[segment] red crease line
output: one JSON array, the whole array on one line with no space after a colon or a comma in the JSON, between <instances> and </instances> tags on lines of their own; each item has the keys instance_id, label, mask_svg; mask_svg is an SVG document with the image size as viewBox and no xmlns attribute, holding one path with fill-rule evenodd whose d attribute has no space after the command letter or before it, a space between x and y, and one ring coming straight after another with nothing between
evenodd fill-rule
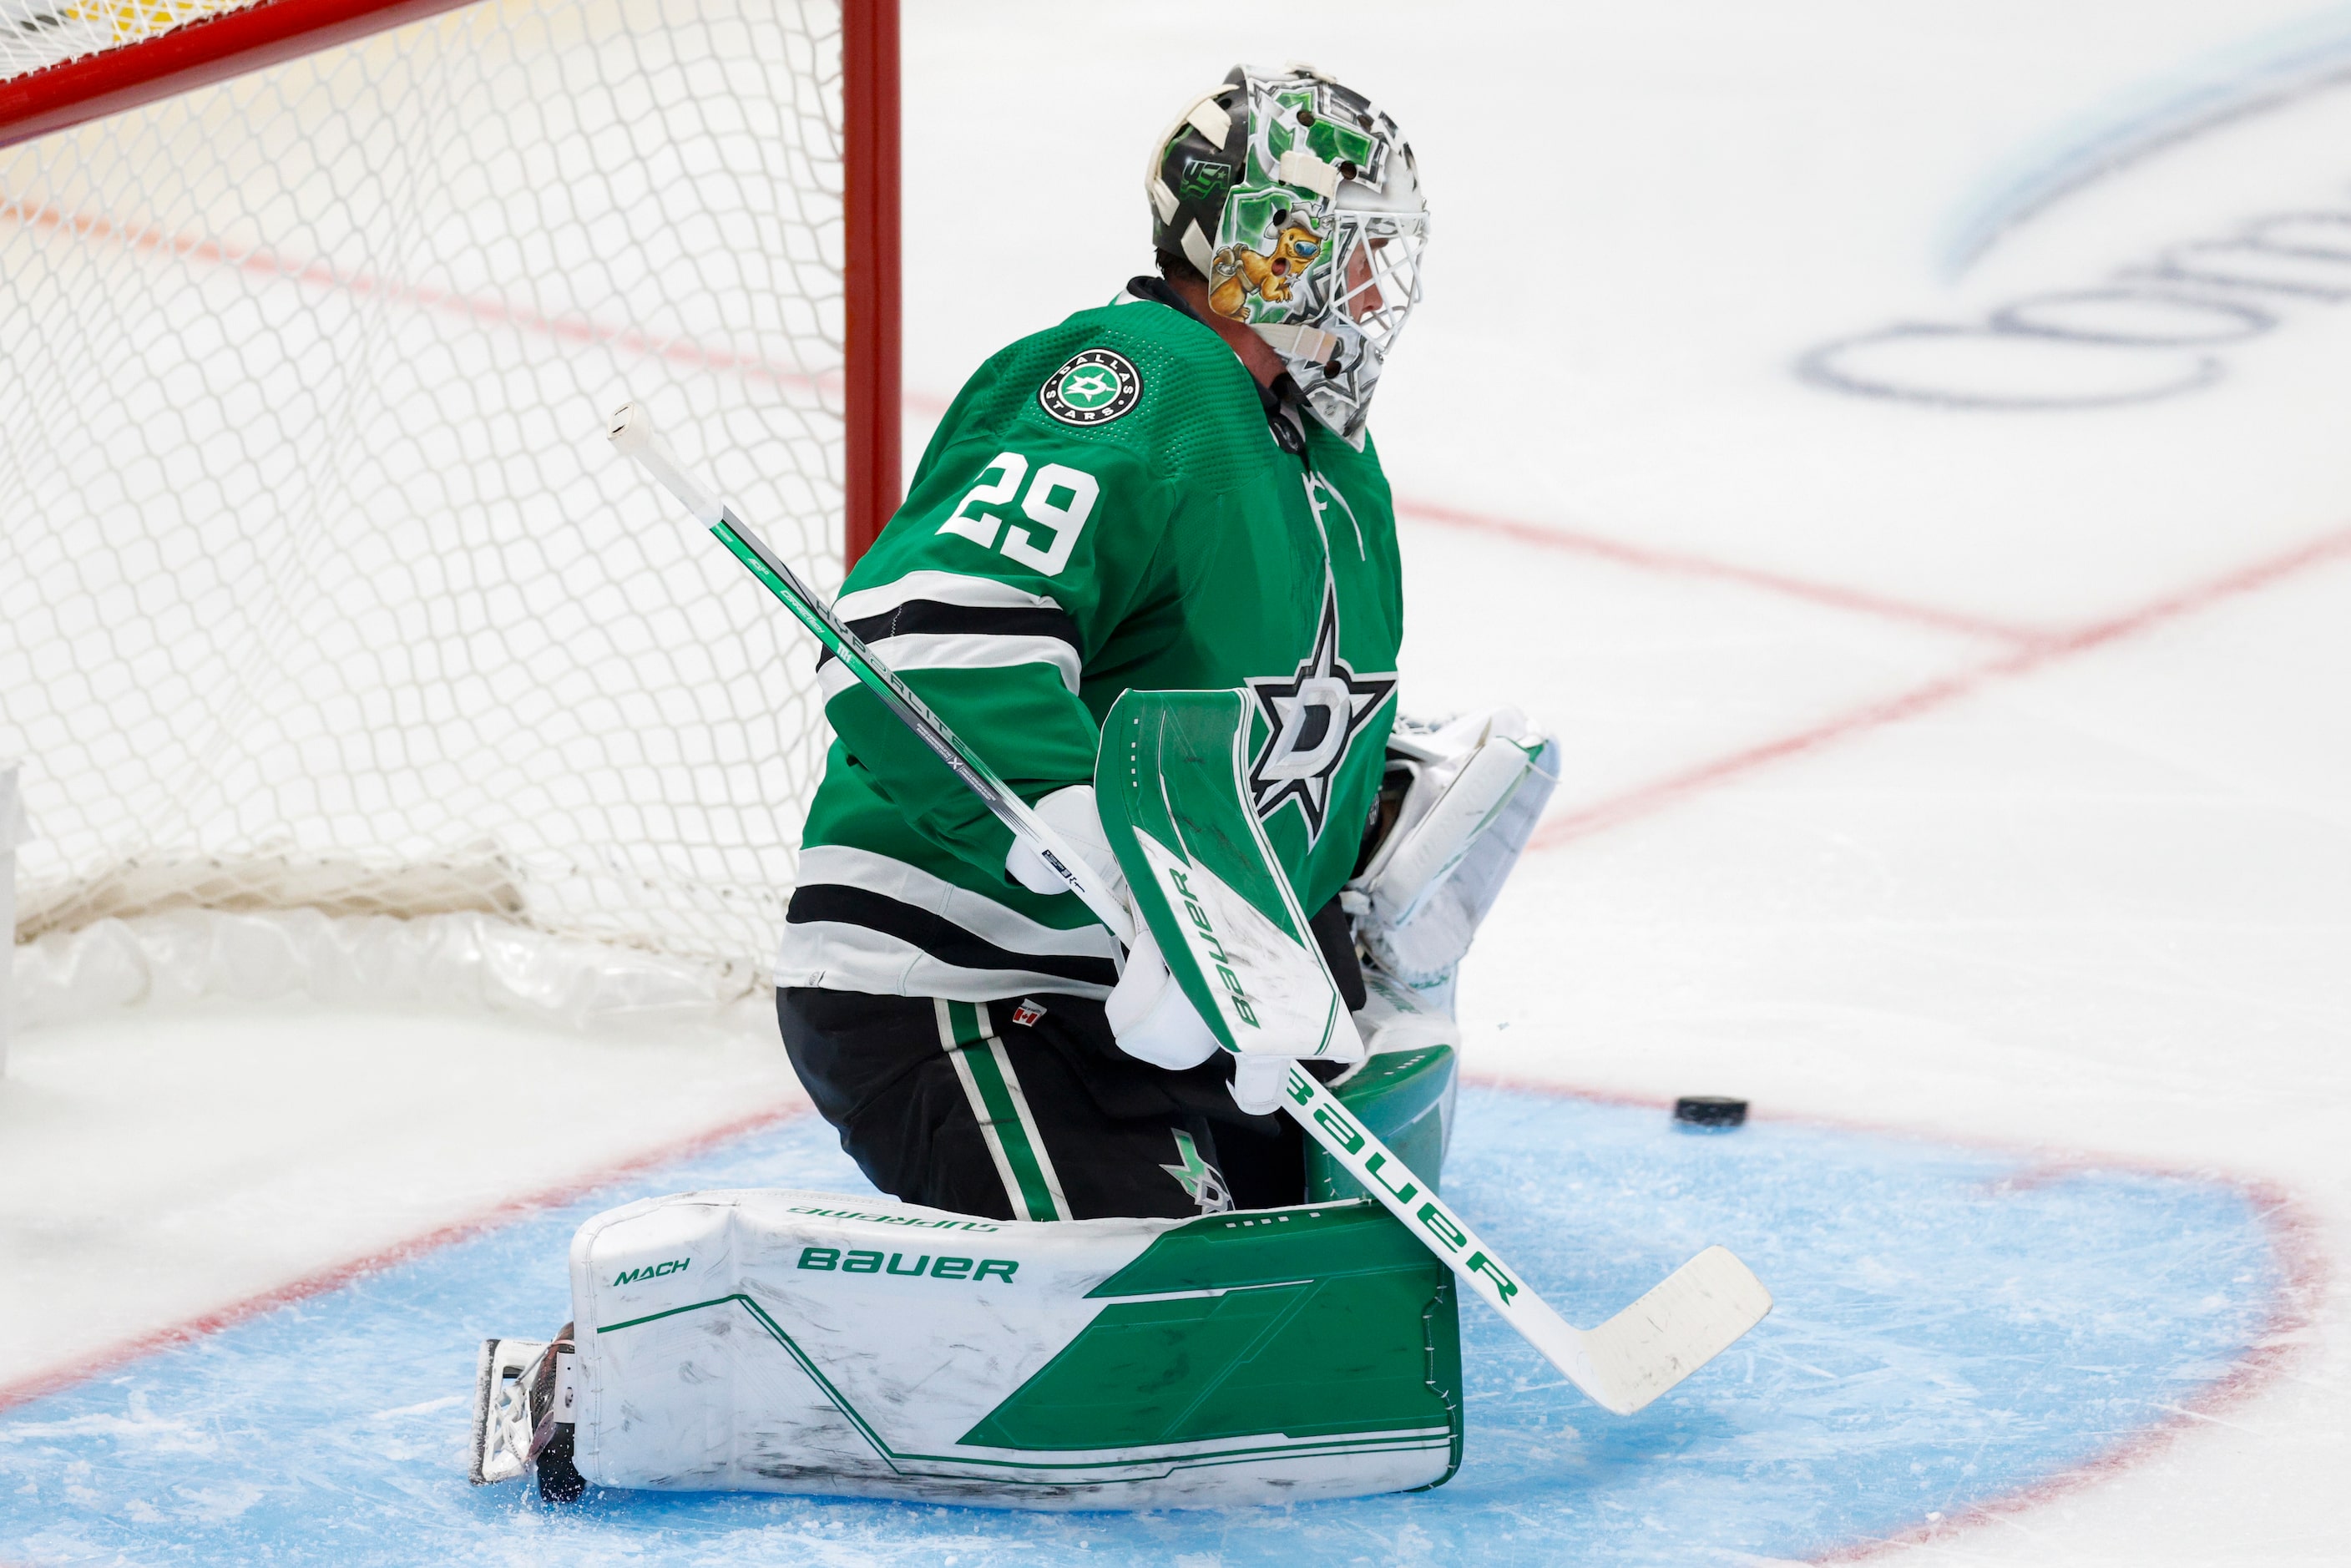
<instances>
[{"instance_id":1,"label":"red crease line","mask_svg":"<svg viewBox=\"0 0 2351 1568\"><path fill-rule=\"evenodd\" d=\"M2153 1458L2187 1432L2266 1389L2311 1352L2310 1334L2331 1288L2331 1269L2321 1224L2291 1191L2272 1182L2205 1168L2085 1151L2053 1155L2040 1148L1994 1137L1950 1134L1830 1115L1751 1112L1750 1120L1935 1141L2032 1158L2011 1191L2078 1173L2120 1169L2180 1180L2220 1181L2238 1190L2254 1207L2273 1245L2283 1276L2269 1312L2245 1349L2220 1375L2176 1403L2177 1412L2119 1437L2111 1447L2062 1471L1888 1536L1849 1542L1812 1560L1822 1564L1854 1563L1928 1542L1939 1542L2079 1491ZM1670 1099L1483 1073L1464 1073L1464 1082L1516 1092L1544 1093L1667 1112ZM2348 529L2335 544L2337 552L2351 544Z\"/></svg>"},{"instance_id":2,"label":"red crease line","mask_svg":"<svg viewBox=\"0 0 2351 1568\"><path fill-rule=\"evenodd\" d=\"M72 1358L70 1363L0 1385L0 1412L87 1381L142 1356L209 1335L287 1305L328 1292L363 1277L490 1231L528 1214L569 1204L631 1175L698 1154L735 1138L807 1113L807 1101L795 1098L653 1147L559 1184L490 1206L469 1216L181 1322Z\"/></svg>"},{"instance_id":3,"label":"red crease line","mask_svg":"<svg viewBox=\"0 0 2351 1568\"><path fill-rule=\"evenodd\" d=\"M2188 1431L2217 1419L2220 1412L2244 1405L2310 1354L2312 1327L2329 1291L2331 1272L2318 1225L2285 1189L2270 1182L2221 1176L2256 1207L2284 1275L2267 1316L2244 1350L2220 1375L2179 1401L2163 1419L2126 1434L2101 1452L2011 1492L1964 1506L1942 1517L1886 1536L1851 1542L1813 1560L1821 1564L1855 1563L1966 1532L2040 1507L2116 1476L2167 1449Z\"/></svg>"}]
</instances>

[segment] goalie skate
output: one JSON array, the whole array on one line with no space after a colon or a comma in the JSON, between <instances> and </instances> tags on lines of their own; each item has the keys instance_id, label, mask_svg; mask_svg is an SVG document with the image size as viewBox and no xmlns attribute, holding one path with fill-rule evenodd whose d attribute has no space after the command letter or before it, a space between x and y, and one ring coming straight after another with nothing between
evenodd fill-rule
<instances>
[{"instance_id":1,"label":"goalie skate","mask_svg":"<svg viewBox=\"0 0 2351 1568\"><path fill-rule=\"evenodd\" d=\"M485 1340L478 1358L470 1479L475 1485L518 1480L549 1448L573 1403L572 1347L568 1327L555 1342L492 1338Z\"/></svg>"}]
</instances>

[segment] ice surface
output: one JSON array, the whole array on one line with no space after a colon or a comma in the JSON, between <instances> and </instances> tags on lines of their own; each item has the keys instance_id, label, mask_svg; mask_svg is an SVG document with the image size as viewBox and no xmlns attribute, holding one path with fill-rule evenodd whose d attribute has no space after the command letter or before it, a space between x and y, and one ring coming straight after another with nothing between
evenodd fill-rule
<instances>
[{"instance_id":1,"label":"ice surface","mask_svg":"<svg viewBox=\"0 0 2351 1568\"><path fill-rule=\"evenodd\" d=\"M1047 5L910 11L909 59L926 99L909 143L910 204L958 241L910 257L910 382L940 395L1001 338L1005 315L1046 320L1081 302L1092 277L1144 264L1126 230L1072 217L1069 189L1132 189L1134 137L1233 59L1310 58L1373 90L1413 135L1436 210L1426 303L1383 386L1374 428L1405 513L1407 711L1510 700L1564 737L1555 820L1605 819L1532 857L1497 910L1463 979L1472 1070L1653 1096L1717 1091L1927 1134L1995 1134L2260 1178L2294 1194L2322 1275L2351 1251L2351 559L2340 551L2258 590L2020 674L1981 679L1895 722L1869 715L2028 646L1999 632L2061 633L2158 605L2351 525L2344 443L2351 268L2299 276L2300 293L2237 289L2275 316L2272 329L2213 350L2220 375L2199 393L2114 408L1994 413L1865 400L1803 383L1794 369L1817 345L1897 322L1975 323L2013 300L2109 286L2281 212L2345 213L2351 91L2328 88L2199 130L2079 187L1954 271L1952 242L2024 177L2073 165L2101 136L2294 50L2336 62L2351 12L2296 4L1747 7L1684 2L1646 7L1495 6L1437 20L1416 6L1251 16L1246 37L1184 16ZM1921 1561L2121 1564L2341 1561L2341 1486L2351 1459L2351 1313L2331 1294L2266 1381L2086 1484L1907 1549ZM1869 592L1881 613L1532 544L1414 510L1416 503ZM956 141L1006 99L1069 104L1083 129L1035 139L1061 179L1033 187L971 179ZM1134 109L1079 108L1068 89L1110 58Z\"/></svg>"},{"instance_id":2,"label":"ice surface","mask_svg":"<svg viewBox=\"0 0 2351 1568\"><path fill-rule=\"evenodd\" d=\"M1878 1125L1883 1142L1763 1124L1703 1152L1881 1153L1958 1249L1932 1277L1981 1284L1997 1253L2025 1297L1960 1290L1941 1319L1896 1315L1886 1279L1932 1256L1867 1181L1830 1193L1792 1153L1752 1195L1787 1227L1747 1253L1783 1303L1754 1343L1776 1440L1740 1448L1701 1420L1743 1350L1644 1427L1604 1424L1467 1314L1476 1377L1469 1468L1443 1491L1317 1516L1050 1523L712 1500L636 1514L630 1533L593 1540L451 1483L467 1333L552 1326L450 1285L455 1333L351 1445L395 1448L394 1501L439 1527L473 1507L516 1561L594 1552L941 1561L1127 1554L1201 1563L1322 1547L1376 1562L1463 1555L1450 1521L1475 1498L1480 1531L1523 1531L1522 1561L1739 1562L1891 1534L1903 1562L2143 1565L2341 1562L2340 1491L2351 1458L2351 1312L2328 1286L2351 1242L2351 555L2321 556L2208 603L2197 593L2351 524L2344 438L2351 287L2306 256L2297 293L2241 289L2275 324L2212 350L2221 373L2206 391L2120 407L1991 413L1858 399L1802 382L1795 367L1820 344L1902 321L1976 322L2015 300L2108 285L2277 213L2346 210L2351 92L2338 86L2199 130L2083 185L1955 266L1955 237L2111 130L2293 46L2321 50L2351 15L2292 3L1738 6L1259 7L1240 21L1165 7L908 0L906 16L909 451L970 369L1014 336L1095 302L1144 264L1136 149L1235 59L1311 58L1372 89L1412 132L1437 209L1427 299L1384 384L1374 425L1406 516L1408 709L1513 702L1564 737L1559 821L1498 907L1464 979L1472 1072L1644 1097L1727 1091L1777 1111ZM114 1249L41 1257L59 1325L178 1217L173 1141L118 1080L183 1054L184 1092L240 1082L227 1041L126 1016L122 1034L25 1035L16 1059L81 1075L80 1121L36 1077L0 1082L0 1153L50 1124L45 1157L115 1180L88 1216ZM97 1429L203 1403L193 1348L78 1390L32 1505L7 1503L19 1554L162 1554L69 1466L106 1457ZM349 1257L335 1164L262 1115L214 1100L290 1238L283 1250L217 1250L203 1303L163 1293L115 1306L119 1338ZM363 1535L372 1516L331 1481L288 1503L286 1475L197 1479L152 1479L158 1537L199 1528L219 1561L250 1542L204 1510ZM1577 1234L1624 1241L1627 1287L1694 1249L1705 1197L1619 1148ZM529 1061L566 1068L592 1115L508 1178L517 1192L633 1152L643 1061L548 1040ZM477 1199L386 1132L374 1147L414 1228L458 1218ZM427 1087L465 1053L417 1054L401 1115L449 1147L477 1103ZM306 1322L349 1326L362 1291L218 1337L224 1366ZM666 1085L669 1128L737 1113L723 1071ZM1952 1146L1991 1137L2040 1151L2052 1179L1971 1198L1966 1186L2035 1162ZM1595 1111L1534 1170L1551 1197L1613 1124ZM1952 1476L1943 1418L1983 1420L1998 1469ZM2304 1301L2308 1321L2247 1357L2262 1301ZM2090 647L2062 637L2185 596L2185 606ZM1739 1490L1725 1457L1755 1450L1790 1490ZM7 1167L9 1201L37 1211L37 1165ZM1852 1283L1824 1316L1794 1300L1829 1278ZM1457 1147L1466 1201L1481 1157L1476 1124ZM1498 1094L1473 1103L1498 1137L1512 1106ZM318 1082L314 1111L368 1079ZM2182 1293L2129 1294L2168 1269Z\"/></svg>"},{"instance_id":3,"label":"ice surface","mask_svg":"<svg viewBox=\"0 0 2351 1568\"><path fill-rule=\"evenodd\" d=\"M472 915L413 921L179 911L131 923L110 922L17 949L16 1001L29 1020L0 1087L0 1392L55 1375L174 1324L215 1325L255 1294L411 1247L449 1224L497 1216L518 1198L608 1177L614 1164L706 1134L716 1124L805 1106L764 1001L723 1002L723 977L673 960L547 936ZM606 1005L584 1025L582 1001L601 991Z\"/></svg>"},{"instance_id":4,"label":"ice surface","mask_svg":"<svg viewBox=\"0 0 2351 1568\"><path fill-rule=\"evenodd\" d=\"M814 1117L425 1257L0 1416L0 1549L58 1563L175 1552L204 1561L735 1563L956 1561L974 1564L1161 1560L1635 1564L1800 1558L1884 1536L2090 1462L2203 1394L2293 1312L2294 1246L2255 1196L2224 1182L2114 1168L2047 1169L2032 1156L1781 1123L1717 1135L1677 1131L1662 1108L1477 1089L1467 1094L1447 1194L1573 1321L1598 1322L1708 1241L1729 1243L1774 1283L1776 1312L1724 1357L1635 1418L1613 1418L1583 1400L1488 1312L1464 1307L1468 1428L1464 1468L1437 1492L1272 1510L1063 1516L744 1495L597 1492L569 1514L546 1514L522 1488L473 1490L463 1482L472 1345L483 1333L541 1333L568 1314L562 1263L570 1230L590 1212L642 1192L756 1184L869 1191Z\"/></svg>"}]
</instances>

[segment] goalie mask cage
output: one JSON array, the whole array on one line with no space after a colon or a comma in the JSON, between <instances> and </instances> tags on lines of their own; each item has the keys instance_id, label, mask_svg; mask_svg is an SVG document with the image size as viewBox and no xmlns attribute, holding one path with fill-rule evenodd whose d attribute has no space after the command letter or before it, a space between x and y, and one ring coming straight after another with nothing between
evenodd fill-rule
<instances>
[{"instance_id":1,"label":"goalie mask cage","mask_svg":"<svg viewBox=\"0 0 2351 1568\"><path fill-rule=\"evenodd\" d=\"M36 839L21 851L16 938L182 905L405 915L485 910L538 927L739 966L746 984L768 967L794 875L798 828L827 744L810 644L729 558L609 448L603 418L631 397L649 401L798 569L826 588L841 580L845 530L870 539L896 488L896 22L884 0L0 0L0 757L19 757Z\"/></svg>"}]
</instances>

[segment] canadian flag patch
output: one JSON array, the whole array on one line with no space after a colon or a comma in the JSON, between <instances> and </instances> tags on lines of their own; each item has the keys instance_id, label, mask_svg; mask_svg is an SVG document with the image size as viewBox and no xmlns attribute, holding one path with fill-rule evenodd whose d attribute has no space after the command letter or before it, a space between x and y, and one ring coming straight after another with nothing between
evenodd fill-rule
<instances>
[{"instance_id":1,"label":"canadian flag patch","mask_svg":"<svg viewBox=\"0 0 2351 1568\"><path fill-rule=\"evenodd\" d=\"M1032 1027L1045 1016L1047 1009L1032 998L1023 998L1016 1007L1011 1016L1012 1024L1022 1027Z\"/></svg>"}]
</instances>

